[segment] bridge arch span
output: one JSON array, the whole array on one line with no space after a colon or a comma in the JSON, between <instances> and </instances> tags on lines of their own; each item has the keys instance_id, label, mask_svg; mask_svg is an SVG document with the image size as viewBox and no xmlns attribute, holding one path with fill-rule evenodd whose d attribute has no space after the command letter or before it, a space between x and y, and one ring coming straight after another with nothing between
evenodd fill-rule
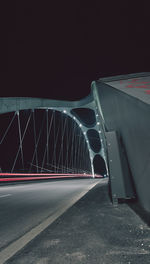
<instances>
[{"instance_id":1,"label":"bridge arch span","mask_svg":"<svg viewBox=\"0 0 150 264\"><path fill-rule=\"evenodd\" d=\"M64 114L73 119L81 130L88 148L91 166L91 172L94 178L95 172L94 165L93 161L96 154L100 155L104 161L105 164L106 162L106 157L104 151L104 145L101 150L98 151L98 153L91 148L90 138L88 137L89 131L89 129L93 129L98 132L100 136L99 141L100 139L99 145L103 145L102 134L102 130L101 125L98 118L99 117L96 111L96 105L92 95L91 93L89 96L79 101L70 102L68 101L60 101L47 99L35 98L24 98L20 97L12 98L0 98L0 114L8 113L13 112L19 113L19 111L32 109L32 111L37 110L45 110L58 111L64 115ZM89 112L94 113L94 121L90 126L85 123L84 118L80 119L80 115L76 114L75 115L75 111L80 112L82 108ZM102 173L103 175L107 175L106 168L105 166L105 173L103 169ZM21 146L20 148L20 153L21 151Z\"/></svg>"}]
</instances>

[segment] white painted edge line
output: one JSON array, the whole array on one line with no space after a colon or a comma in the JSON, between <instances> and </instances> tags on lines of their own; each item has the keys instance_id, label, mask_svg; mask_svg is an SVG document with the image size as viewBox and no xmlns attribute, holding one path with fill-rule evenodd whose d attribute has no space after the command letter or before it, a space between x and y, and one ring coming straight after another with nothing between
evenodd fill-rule
<instances>
[{"instance_id":1,"label":"white painted edge line","mask_svg":"<svg viewBox=\"0 0 150 264\"><path fill-rule=\"evenodd\" d=\"M0 264L3 264L20 250L24 247L32 240L43 231L50 225L59 217L68 209L73 205L80 199L90 190L96 185L100 182L98 180L96 183L92 184L85 190L78 194L69 201L69 204L68 201L64 204L62 204L57 208L56 212L41 223L37 226L32 229L24 235L14 242L13 242L7 247L0 252Z\"/></svg>"},{"instance_id":2,"label":"white painted edge line","mask_svg":"<svg viewBox=\"0 0 150 264\"><path fill-rule=\"evenodd\" d=\"M4 195L0 195L0 199L1 198L7 197L13 195L11 194L6 194Z\"/></svg>"}]
</instances>

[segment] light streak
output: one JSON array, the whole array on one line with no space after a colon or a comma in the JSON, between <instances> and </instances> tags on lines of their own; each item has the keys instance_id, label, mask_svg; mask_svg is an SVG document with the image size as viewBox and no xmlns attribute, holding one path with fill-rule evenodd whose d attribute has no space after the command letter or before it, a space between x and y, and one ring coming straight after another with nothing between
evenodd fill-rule
<instances>
[{"instance_id":1,"label":"light streak","mask_svg":"<svg viewBox=\"0 0 150 264\"><path fill-rule=\"evenodd\" d=\"M72 178L93 178L93 175L91 174L59 174L41 173L0 173L0 182L13 181L23 181L47 179L55 179ZM103 178L103 176L99 175L95 175L95 178ZM9 177L10 176L12 177Z\"/></svg>"}]
</instances>

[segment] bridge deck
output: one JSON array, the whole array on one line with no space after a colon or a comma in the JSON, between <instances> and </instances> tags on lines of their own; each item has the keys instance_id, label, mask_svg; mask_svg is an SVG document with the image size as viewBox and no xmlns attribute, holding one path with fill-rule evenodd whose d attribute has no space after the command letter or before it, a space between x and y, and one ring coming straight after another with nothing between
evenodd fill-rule
<instances>
[{"instance_id":1,"label":"bridge deck","mask_svg":"<svg viewBox=\"0 0 150 264\"><path fill-rule=\"evenodd\" d=\"M62 216L59 218L40 235L9 261L7 263L15 264L26 263L59 263L64 264L68 263L97 264L103 263L107 264L114 263L149 263L150 249L149 245L150 239L150 230L146 224L131 209L127 204L122 204L117 207L114 207L109 200L107 181L105 178L102 183L98 185Z\"/></svg>"}]
</instances>

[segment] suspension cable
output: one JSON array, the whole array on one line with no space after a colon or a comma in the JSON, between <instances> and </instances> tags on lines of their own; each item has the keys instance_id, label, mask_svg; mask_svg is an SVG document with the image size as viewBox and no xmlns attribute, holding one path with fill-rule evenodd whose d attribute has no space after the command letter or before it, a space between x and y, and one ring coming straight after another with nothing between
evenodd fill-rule
<instances>
[{"instance_id":1,"label":"suspension cable","mask_svg":"<svg viewBox=\"0 0 150 264\"><path fill-rule=\"evenodd\" d=\"M70 157L69 153L69 149L71 142L70 141L72 133L72 131L73 130L69 129L69 124L67 121L67 129L66 127L67 133L67 142L66 147L67 145L67 151L65 163L64 163L68 171L69 170L72 168L69 169L69 157Z\"/></svg>"},{"instance_id":2,"label":"suspension cable","mask_svg":"<svg viewBox=\"0 0 150 264\"><path fill-rule=\"evenodd\" d=\"M75 173L77 173L77 156L78 142L77 132L78 128L76 123L76 127L75 140L75 144L74 142L75 149L74 154L75 152L74 157L74 161Z\"/></svg>"},{"instance_id":3,"label":"suspension cable","mask_svg":"<svg viewBox=\"0 0 150 264\"><path fill-rule=\"evenodd\" d=\"M61 155L63 148L62 150L63 146L63 140L65 131L66 123L66 117L65 119L64 126L61 136L62 134L61 139L61 143L59 156L58 161L58 166L59 168Z\"/></svg>"},{"instance_id":4,"label":"suspension cable","mask_svg":"<svg viewBox=\"0 0 150 264\"><path fill-rule=\"evenodd\" d=\"M78 138L78 142L77 155L77 162L78 174L80 169L81 153L81 149L82 147L81 140L81 130L80 128L80 133Z\"/></svg>"},{"instance_id":5,"label":"suspension cable","mask_svg":"<svg viewBox=\"0 0 150 264\"><path fill-rule=\"evenodd\" d=\"M49 147L48 149L49 143L48 130L48 120L49 122L48 117L48 112L49 114L48 109L46 109L46 131L47 129L46 133L47 131L46 136L47 134L46 140L46 144L47 158L47 164L49 161Z\"/></svg>"},{"instance_id":6,"label":"suspension cable","mask_svg":"<svg viewBox=\"0 0 150 264\"><path fill-rule=\"evenodd\" d=\"M32 158L30 165L29 172L31 171L32 166L36 152L37 152L37 149L41 135L43 129L45 118L45 114L42 121L42 123L39 133L37 141L35 147Z\"/></svg>"},{"instance_id":7,"label":"suspension cable","mask_svg":"<svg viewBox=\"0 0 150 264\"><path fill-rule=\"evenodd\" d=\"M47 159L48 157L48 143L51 130L53 119L54 113L52 113L51 119L49 127L47 127L47 139L46 145L43 157L42 166L43 168L44 165L46 154L47 151ZM47 160L47 164L49 161L50 160ZM47 126L48 126L48 120L47 122Z\"/></svg>"},{"instance_id":8,"label":"suspension cable","mask_svg":"<svg viewBox=\"0 0 150 264\"><path fill-rule=\"evenodd\" d=\"M38 165L38 169L39 167L40 169L46 171L51 172L53 171L39 166ZM35 164L32 164L33 167L37 167Z\"/></svg>"},{"instance_id":9,"label":"suspension cable","mask_svg":"<svg viewBox=\"0 0 150 264\"><path fill-rule=\"evenodd\" d=\"M27 121L25 129L21 140L21 145L20 143L19 148L17 152L16 157L13 164L11 171L12 172L13 172L16 162L17 161L20 150L22 144L27 130L31 117L31 112L30 115Z\"/></svg>"},{"instance_id":10,"label":"suspension cable","mask_svg":"<svg viewBox=\"0 0 150 264\"><path fill-rule=\"evenodd\" d=\"M72 136L71 145L71 149L70 160L69 167L72 168L74 167L73 162L73 152L74 148L73 147L74 143L75 129L75 125L76 125L75 121L72 120L71 128L72 126L71 131L73 131Z\"/></svg>"},{"instance_id":11,"label":"suspension cable","mask_svg":"<svg viewBox=\"0 0 150 264\"><path fill-rule=\"evenodd\" d=\"M9 125L6 130L0 142L1 145L6 136L15 118L16 114L16 112L15 112L9 124Z\"/></svg>"},{"instance_id":12,"label":"suspension cable","mask_svg":"<svg viewBox=\"0 0 150 264\"><path fill-rule=\"evenodd\" d=\"M58 140L58 137L60 129L60 123L59 121L59 125L57 129L57 132L56 136L54 144L55 142L54 147L52 158L52 165L54 161L55 171L55 174L57 172L56 168L56 148ZM55 159L55 160L54 160L54 159Z\"/></svg>"},{"instance_id":13,"label":"suspension cable","mask_svg":"<svg viewBox=\"0 0 150 264\"><path fill-rule=\"evenodd\" d=\"M24 158L23 153L22 140L21 129L20 122L20 118L19 111L17 111L18 123L19 137L20 146L21 154L22 163L23 169L24 171Z\"/></svg>"},{"instance_id":14,"label":"suspension cable","mask_svg":"<svg viewBox=\"0 0 150 264\"><path fill-rule=\"evenodd\" d=\"M80 164L83 164L83 167L84 171L86 167L85 164L85 144L86 146L85 142L86 144L85 137L83 137L82 151L81 154L81 163ZM82 167L81 165L79 166Z\"/></svg>"},{"instance_id":15,"label":"suspension cable","mask_svg":"<svg viewBox=\"0 0 150 264\"><path fill-rule=\"evenodd\" d=\"M56 138L55 129L55 110L53 110L54 115L53 124L53 137L54 141L52 142L54 142L53 147L53 151L52 162L54 159L54 164L56 164L56 151L54 151L55 143L55 139L56 141L55 136Z\"/></svg>"},{"instance_id":16,"label":"suspension cable","mask_svg":"<svg viewBox=\"0 0 150 264\"><path fill-rule=\"evenodd\" d=\"M36 164L37 174L38 172L38 159L37 150L36 143L37 145L36 140L36 131L35 120L35 116L34 109L32 110L33 114L33 124L34 136L34 140L35 154Z\"/></svg>"}]
</instances>

